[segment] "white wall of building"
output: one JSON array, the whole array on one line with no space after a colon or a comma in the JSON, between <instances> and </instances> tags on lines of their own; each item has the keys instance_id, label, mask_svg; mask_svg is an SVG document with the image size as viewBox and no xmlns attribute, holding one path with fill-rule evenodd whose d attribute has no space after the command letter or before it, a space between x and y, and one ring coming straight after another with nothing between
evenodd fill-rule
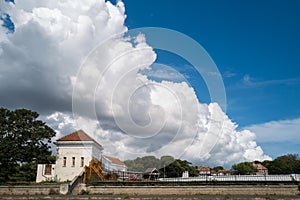
<instances>
[{"instance_id":1,"label":"white wall of building","mask_svg":"<svg viewBox=\"0 0 300 200\"><path fill-rule=\"evenodd\" d=\"M46 175L45 170L46 164L39 164L37 168L37 175L36 182L39 182L52 180L60 182L71 181L77 176L84 170L84 166L88 166L92 158L99 160L102 156L102 147L96 144L92 141L61 141L56 143L57 145L57 151L56 164L52 166L51 175Z\"/></svg>"},{"instance_id":2,"label":"white wall of building","mask_svg":"<svg viewBox=\"0 0 300 200\"><path fill-rule=\"evenodd\" d=\"M56 168L55 164L50 164L51 168L51 173L46 173L46 168L47 164L38 164L37 169L37 173L36 182L51 181L56 181Z\"/></svg>"},{"instance_id":3,"label":"white wall of building","mask_svg":"<svg viewBox=\"0 0 300 200\"><path fill-rule=\"evenodd\" d=\"M103 156L102 159L102 168L103 166L104 170L109 171L125 171L127 170L126 165L121 165L113 163L107 158Z\"/></svg>"},{"instance_id":4,"label":"white wall of building","mask_svg":"<svg viewBox=\"0 0 300 200\"><path fill-rule=\"evenodd\" d=\"M84 165L89 165L90 160L94 157L95 159L99 159L101 156L102 149L93 144L94 142L87 141L73 142L69 141L71 142L61 142L56 145L58 145L57 150L56 171L57 179L59 182L68 181L72 181L74 177L79 175L84 169ZM82 160L83 158L83 162L82 164Z\"/></svg>"}]
</instances>

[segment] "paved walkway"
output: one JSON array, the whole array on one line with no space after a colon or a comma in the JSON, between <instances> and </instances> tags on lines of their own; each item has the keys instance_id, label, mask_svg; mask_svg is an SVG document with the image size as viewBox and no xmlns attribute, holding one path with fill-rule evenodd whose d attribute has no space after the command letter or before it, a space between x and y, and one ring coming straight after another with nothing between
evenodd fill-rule
<instances>
[{"instance_id":1,"label":"paved walkway","mask_svg":"<svg viewBox=\"0 0 300 200\"><path fill-rule=\"evenodd\" d=\"M242 199L240 200L251 199L261 200L268 199L273 199L277 200L282 199L282 200L287 199L291 200L295 199L299 200L300 199L300 195L294 196L290 196L268 195L131 195L113 195L115 196L109 195L29 195L31 196L23 195L0 195L0 199L3 200L10 200L14 199L18 200L25 199L35 200L40 199L42 200L47 199L54 199L79 200L102 199L132 199L136 200L141 199L145 200L149 199Z\"/></svg>"}]
</instances>

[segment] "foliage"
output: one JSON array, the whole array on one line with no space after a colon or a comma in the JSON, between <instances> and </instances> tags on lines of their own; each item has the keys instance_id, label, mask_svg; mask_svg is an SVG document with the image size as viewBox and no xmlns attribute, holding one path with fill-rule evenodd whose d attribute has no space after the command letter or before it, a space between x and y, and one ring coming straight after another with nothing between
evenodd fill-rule
<instances>
[{"instance_id":1,"label":"foliage","mask_svg":"<svg viewBox=\"0 0 300 200\"><path fill-rule=\"evenodd\" d=\"M11 111L5 108L0 108L0 182L13 181L34 181L36 174L36 167L37 163L49 163L53 161L53 157L51 157L51 153L49 143L51 143L51 138L55 136L55 132L42 121L37 119L39 114L30 110L22 109L18 109L14 111Z\"/></svg>"},{"instance_id":2,"label":"foliage","mask_svg":"<svg viewBox=\"0 0 300 200\"><path fill-rule=\"evenodd\" d=\"M185 160L174 159L172 156L163 156L159 159L153 156L146 156L141 158L139 157L133 160L129 160L125 161L124 162L128 168L129 171L135 171L144 172L147 168L151 168L155 167L158 168L162 177L164 176L164 171L166 177L177 177L182 176L182 172L187 171L189 171L189 175L192 176L196 176L198 175L198 171L196 167L191 166L191 165L192 164Z\"/></svg>"},{"instance_id":3,"label":"foliage","mask_svg":"<svg viewBox=\"0 0 300 200\"><path fill-rule=\"evenodd\" d=\"M128 167L128 171L143 172L148 168L154 168L154 167L159 169L164 167L168 165L174 161L174 158L171 156L163 156L159 159L153 156L146 156L141 158L139 157L133 160L128 160L124 161L125 165Z\"/></svg>"},{"instance_id":4,"label":"foliage","mask_svg":"<svg viewBox=\"0 0 300 200\"><path fill-rule=\"evenodd\" d=\"M165 170L165 176L168 177L181 177L183 172L186 171L190 172L189 173L189 176L197 176L200 174L195 166L191 166L191 163L185 160L181 160L177 159L169 165L164 168L166 169L160 169L160 173L163 174Z\"/></svg>"},{"instance_id":5,"label":"foliage","mask_svg":"<svg viewBox=\"0 0 300 200\"><path fill-rule=\"evenodd\" d=\"M252 162L241 162L241 163L233 165L232 167L234 174L247 175L253 174L257 171L256 170L253 165Z\"/></svg>"},{"instance_id":6,"label":"foliage","mask_svg":"<svg viewBox=\"0 0 300 200\"><path fill-rule=\"evenodd\" d=\"M269 174L292 174L294 173L299 174L300 172L300 162L299 158L297 154L289 154L287 155L286 155L278 157L273 161L265 161L262 163L266 168L267 166Z\"/></svg>"},{"instance_id":7,"label":"foliage","mask_svg":"<svg viewBox=\"0 0 300 200\"><path fill-rule=\"evenodd\" d=\"M220 170L224 170L225 169L221 166L217 166L211 169L217 172Z\"/></svg>"},{"instance_id":8,"label":"foliage","mask_svg":"<svg viewBox=\"0 0 300 200\"><path fill-rule=\"evenodd\" d=\"M89 191L82 189L79 194L82 195L88 195L89 193Z\"/></svg>"},{"instance_id":9,"label":"foliage","mask_svg":"<svg viewBox=\"0 0 300 200\"><path fill-rule=\"evenodd\" d=\"M288 154L276 158L276 159L272 161L268 160L263 161L262 163L258 161L254 161L255 164L260 163L268 169L268 173L271 174L300 174L300 160L298 155L296 154ZM250 174L254 172L252 168L252 164L250 163L245 162L234 165L233 164L232 169L233 169L235 174Z\"/></svg>"}]
</instances>

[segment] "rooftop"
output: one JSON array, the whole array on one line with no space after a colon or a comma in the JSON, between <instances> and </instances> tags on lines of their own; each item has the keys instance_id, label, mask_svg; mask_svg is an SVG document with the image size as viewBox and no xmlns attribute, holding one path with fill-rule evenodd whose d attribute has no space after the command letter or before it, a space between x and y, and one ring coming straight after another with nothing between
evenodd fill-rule
<instances>
[{"instance_id":1,"label":"rooftop","mask_svg":"<svg viewBox=\"0 0 300 200\"><path fill-rule=\"evenodd\" d=\"M258 170L268 170L266 167L259 163L253 163L253 167Z\"/></svg>"},{"instance_id":2,"label":"rooftop","mask_svg":"<svg viewBox=\"0 0 300 200\"><path fill-rule=\"evenodd\" d=\"M112 163L120 165L125 165L122 161L117 158L112 157L104 155L102 156L104 157L111 161Z\"/></svg>"},{"instance_id":3,"label":"rooftop","mask_svg":"<svg viewBox=\"0 0 300 200\"><path fill-rule=\"evenodd\" d=\"M101 147L103 146L101 145L97 142L95 140L82 130L77 130L79 131L76 131L60 138L56 140L58 141L56 142L65 141L92 141L94 142Z\"/></svg>"},{"instance_id":4,"label":"rooftop","mask_svg":"<svg viewBox=\"0 0 300 200\"><path fill-rule=\"evenodd\" d=\"M198 166L198 171L210 171L210 167L206 166Z\"/></svg>"}]
</instances>

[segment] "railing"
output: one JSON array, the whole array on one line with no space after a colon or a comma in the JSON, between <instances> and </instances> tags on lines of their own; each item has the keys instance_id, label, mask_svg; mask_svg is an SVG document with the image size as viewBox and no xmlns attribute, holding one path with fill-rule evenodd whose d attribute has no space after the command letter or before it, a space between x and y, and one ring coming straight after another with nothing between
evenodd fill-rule
<instances>
[{"instance_id":1,"label":"railing","mask_svg":"<svg viewBox=\"0 0 300 200\"><path fill-rule=\"evenodd\" d=\"M73 190L78 184L83 182L83 178L84 172L83 170L78 176L74 177L74 178L69 184L69 191L71 194Z\"/></svg>"},{"instance_id":2,"label":"railing","mask_svg":"<svg viewBox=\"0 0 300 200\"><path fill-rule=\"evenodd\" d=\"M204 175L196 177L182 178L159 178L160 181L169 182L185 182L194 181L211 182L215 182L213 181L220 182L267 182L300 182L300 174L291 174L289 175L237 175L217 176L210 176Z\"/></svg>"}]
</instances>

